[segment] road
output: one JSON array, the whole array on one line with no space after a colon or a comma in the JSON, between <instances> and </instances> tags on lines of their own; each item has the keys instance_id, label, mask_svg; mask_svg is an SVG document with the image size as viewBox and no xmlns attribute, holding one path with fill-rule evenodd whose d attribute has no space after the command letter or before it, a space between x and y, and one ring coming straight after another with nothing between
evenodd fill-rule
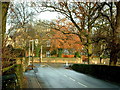
<instances>
[{"instance_id":1,"label":"road","mask_svg":"<svg viewBox=\"0 0 120 90\"><path fill-rule=\"evenodd\" d=\"M31 88L116 88L116 90L119 88L120 88L120 86L116 85L113 84L99 79L97 79L93 77L80 73L77 72L72 70L66 69L65 68L63 64L44 64L40 65L36 64L36 68L33 70L32 70L25 72L25 74L28 79L28 84L29 82L28 87Z\"/></svg>"}]
</instances>

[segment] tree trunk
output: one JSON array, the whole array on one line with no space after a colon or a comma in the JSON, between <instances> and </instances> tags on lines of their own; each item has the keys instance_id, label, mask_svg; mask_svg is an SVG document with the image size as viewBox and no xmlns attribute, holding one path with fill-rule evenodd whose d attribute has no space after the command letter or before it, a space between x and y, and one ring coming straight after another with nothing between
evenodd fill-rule
<instances>
[{"instance_id":1,"label":"tree trunk","mask_svg":"<svg viewBox=\"0 0 120 90\"><path fill-rule=\"evenodd\" d=\"M90 62L92 54L92 44L88 44L88 51L87 49L88 57L88 64L90 64Z\"/></svg>"},{"instance_id":2,"label":"tree trunk","mask_svg":"<svg viewBox=\"0 0 120 90\"><path fill-rule=\"evenodd\" d=\"M112 27L113 31L113 38L111 46L110 59L109 65L112 66L116 66L117 60L117 54L119 51L119 44L120 46L119 41L120 27L120 1L115 3L117 10L116 20L116 24L115 25L113 29Z\"/></svg>"},{"instance_id":3,"label":"tree trunk","mask_svg":"<svg viewBox=\"0 0 120 90\"><path fill-rule=\"evenodd\" d=\"M102 61L102 57L100 57L100 65Z\"/></svg>"},{"instance_id":4,"label":"tree trunk","mask_svg":"<svg viewBox=\"0 0 120 90\"><path fill-rule=\"evenodd\" d=\"M88 64L90 64L90 62L92 54L92 42L91 38L92 32L92 25L91 18L92 16L90 14L90 9L91 3L89 3L88 12L89 13L88 18L88 32L87 41L88 49L87 47L88 51L87 54L88 52Z\"/></svg>"},{"instance_id":5,"label":"tree trunk","mask_svg":"<svg viewBox=\"0 0 120 90\"><path fill-rule=\"evenodd\" d=\"M91 35L91 30L92 30L90 26L88 29L89 34L88 32L87 41L87 50L88 60L88 64L90 64L90 62L92 54L92 43L90 35Z\"/></svg>"},{"instance_id":6,"label":"tree trunk","mask_svg":"<svg viewBox=\"0 0 120 90\"><path fill-rule=\"evenodd\" d=\"M116 34L119 35L120 33L120 1L118 2L116 2L117 11L116 20Z\"/></svg>"},{"instance_id":7,"label":"tree trunk","mask_svg":"<svg viewBox=\"0 0 120 90\"><path fill-rule=\"evenodd\" d=\"M7 13L9 5L9 2L2 2L2 45L4 40L4 35L6 31L6 23Z\"/></svg>"},{"instance_id":8,"label":"tree trunk","mask_svg":"<svg viewBox=\"0 0 120 90\"><path fill-rule=\"evenodd\" d=\"M110 56L110 60L109 65L112 66L116 66L117 60L117 53L114 52L116 51L111 51Z\"/></svg>"},{"instance_id":9,"label":"tree trunk","mask_svg":"<svg viewBox=\"0 0 120 90\"><path fill-rule=\"evenodd\" d=\"M2 2L0 2L0 50L2 50ZM2 51L0 54L0 59L2 56ZM0 62L1 64L1 60ZM1 67L0 66L0 68L1 68Z\"/></svg>"},{"instance_id":10,"label":"tree trunk","mask_svg":"<svg viewBox=\"0 0 120 90\"><path fill-rule=\"evenodd\" d=\"M3 46L5 46L4 42L4 38L6 30L6 21L7 13L9 5L9 2L1 2L0 0L0 21L1 19L0 24L0 28L3 30L0 30L0 46L1 48L0 49L2 49L2 54L1 52L0 58L4 58L4 54L3 56L4 53ZM2 22L1 23L1 21L2 21ZM1 62L0 61L0 63L1 63ZM3 64L3 66L4 66L4 65Z\"/></svg>"}]
</instances>

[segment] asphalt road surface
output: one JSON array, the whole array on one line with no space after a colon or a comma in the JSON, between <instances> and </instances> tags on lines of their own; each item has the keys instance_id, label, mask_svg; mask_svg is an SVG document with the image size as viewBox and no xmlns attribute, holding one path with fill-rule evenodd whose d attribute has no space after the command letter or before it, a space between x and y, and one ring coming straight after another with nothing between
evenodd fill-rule
<instances>
[{"instance_id":1,"label":"asphalt road surface","mask_svg":"<svg viewBox=\"0 0 120 90\"><path fill-rule=\"evenodd\" d=\"M44 64L38 65L40 64L35 64L36 68L33 69L35 70L32 70L25 72L25 75L28 79L28 88L110 88L108 89L113 88L118 88L116 89L120 88L120 86L118 85L113 84L109 82L104 81L99 79L97 79L93 77L80 73L77 72L72 70L66 69L65 68L63 64Z\"/></svg>"}]
</instances>

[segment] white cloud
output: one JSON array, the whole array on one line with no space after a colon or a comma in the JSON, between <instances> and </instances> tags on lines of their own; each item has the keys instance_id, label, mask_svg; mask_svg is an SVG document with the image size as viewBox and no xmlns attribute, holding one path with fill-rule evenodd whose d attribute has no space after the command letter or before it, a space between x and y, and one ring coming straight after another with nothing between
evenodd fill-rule
<instances>
[{"instance_id":1,"label":"white cloud","mask_svg":"<svg viewBox=\"0 0 120 90\"><path fill-rule=\"evenodd\" d=\"M56 19L60 16L57 12L53 12L45 11L47 12L43 12L39 14L36 18L37 19L46 20L50 20L48 21L55 19Z\"/></svg>"}]
</instances>

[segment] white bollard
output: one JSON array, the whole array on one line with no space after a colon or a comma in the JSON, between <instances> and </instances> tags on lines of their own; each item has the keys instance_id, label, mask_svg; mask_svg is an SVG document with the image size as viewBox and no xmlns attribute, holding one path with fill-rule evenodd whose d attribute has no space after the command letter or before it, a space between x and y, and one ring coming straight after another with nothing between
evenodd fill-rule
<instances>
[{"instance_id":1,"label":"white bollard","mask_svg":"<svg viewBox=\"0 0 120 90\"><path fill-rule=\"evenodd\" d=\"M95 64L97 64L97 61L95 61Z\"/></svg>"},{"instance_id":2,"label":"white bollard","mask_svg":"<svg viewBox=\"0 0 120 90\"><path fill-rule=\"evenodd\" d=\"M106 64L105 61L104 64Z\"/></svg>"},{"instance_id":3,"label":"white bollard","mask_svg":"<svg viewBox=\"0 0 120 90\"><path fill-rule=\"evenodd\" d=\"M66 61L66 66L70 66L68 64L68 61Z\"/></svg>"}]
</instances>

